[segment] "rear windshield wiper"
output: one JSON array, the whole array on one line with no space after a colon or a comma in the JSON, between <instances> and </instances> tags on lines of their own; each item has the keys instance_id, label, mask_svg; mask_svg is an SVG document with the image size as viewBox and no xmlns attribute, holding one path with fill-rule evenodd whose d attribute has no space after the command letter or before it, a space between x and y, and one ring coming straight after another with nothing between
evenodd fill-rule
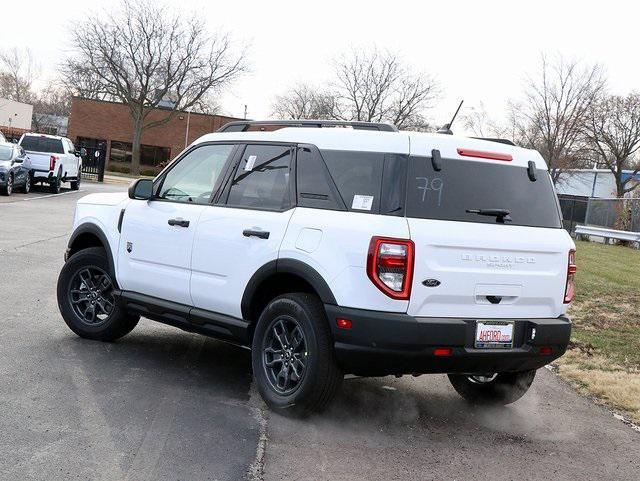
<instances>
[{"instance_id":1,"label":"rear windshield wiper","mask_svg":"<svg viewBox=\"0 0 640 481\"><path fill-rule=\"evenodd\" d=\"M505 209L467 209L466 212L485 216L496 217L496 222L500 223L511 222L510 211Z\"/></svg>"}]
</instances>

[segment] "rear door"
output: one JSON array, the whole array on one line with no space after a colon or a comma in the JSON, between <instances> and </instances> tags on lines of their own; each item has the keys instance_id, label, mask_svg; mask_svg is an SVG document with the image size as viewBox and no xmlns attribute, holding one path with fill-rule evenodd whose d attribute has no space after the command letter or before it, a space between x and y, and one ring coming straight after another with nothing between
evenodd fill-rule
<instances>
[{"instance_id":1,"label":"rear door","mask_svg":"<svg viewBox=\"0 0 640 481\"><path fill-rule=\"evenodd\" d=\"M118 281L122 289L191 306L192 302L190 294L191 258L194 239L199 218L208 207L213 194L219 186L226 163L235 146L231 144L204 144L191 149L168 170L157 182L152 200L132 200L124 213L118 256Z\"/></svg>"},{"instance_id":2,"label":"rear door","mask_svg":"<svg viewBox=\"0 0 640 481\"><path fill-rule=\"evenodd\" d=\"M557 317L567 309L563 303L567 271L568 253L573 243L562 227L553 185L545 169L537 168L535 182L529 179L525 159L518 162L468 158L454 154L441 160L442 170L435 170L431 157L410 155L408 178L406 213L412 238L415 244L415 271L408 313L417 316L485 318L529 318ZM468 210L505 209L511 213L502 224L498 215L481 215ZM531 152L532 160L536 160L537 153Z\"/></svg>"},{"instance_id":3,"label":"rear door","mask_svg":"<svg viewBox=\"0 0 640 481\"><path fill-rule=\"evenodd\" d=\"M218 204L207 208L201 217L195 237L193 251L191 289L194 305L198 308L241 318L241 299L248 282L260 267L278 258L278 252L294 208L292 176L291 178L293 145L249 144L238 155L237 167L230 179Z\"/></svg>"}]
</instances>

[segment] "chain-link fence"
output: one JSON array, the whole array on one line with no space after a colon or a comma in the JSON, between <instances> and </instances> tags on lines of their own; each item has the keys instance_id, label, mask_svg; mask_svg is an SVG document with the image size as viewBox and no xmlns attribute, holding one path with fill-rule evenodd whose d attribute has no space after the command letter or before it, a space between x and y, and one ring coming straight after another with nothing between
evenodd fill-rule
<instances>
[{"instance_id":1,"label":"chain-link fence","mask_svg":"<svg viewBox=\"0 0 640 481\"><path fill-rule=\"evenodd\" d=\"M635 232L640 232L640 198L624 199L612 199L590 198L576 196L558 195L563 216L563 225L570 233L574 233L576 225L588 225Z\"/></svg>"}]
</instances>

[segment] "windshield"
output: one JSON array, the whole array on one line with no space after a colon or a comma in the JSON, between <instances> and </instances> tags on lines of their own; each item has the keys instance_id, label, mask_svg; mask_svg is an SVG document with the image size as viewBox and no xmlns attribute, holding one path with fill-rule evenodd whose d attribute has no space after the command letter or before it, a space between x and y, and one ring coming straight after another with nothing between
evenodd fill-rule
<instances>
[{"instance_id":1,"label":"windshield","mask_svg":"<svg viewBox=\"0 0 640 481\"><path fill-rule=\"evenodd\" d=\"M0 161L4 161L11 160L13 147L11 146L0 146Z\"/></svg>"},{"instance_id":2,"label":"windshield","mask_svg":"<svg viewBox=\"0 0 640 481\"><path fill-rule=\"evenodd\" d=\"M34 152L56 153L63 154L64 152L62 141L58 139L36 136L25 136L22 140L20 145L27 151Z\"/></svg>"},{"instance_id":3,"label":"windshield","mask_svg":"<svg viewBox=\"0 0 640 481\"><path fill-rule=\"evenodd\" d=\"M416 218L483 223L502 223L509 225L557 228L562 226L554 187L546 170L537 170L536 182L529 180L526 167L453 159L443 159L441 171L434 171L430 157L411 157L407 198L407 216Z\"/></svg>"}]
</instances>

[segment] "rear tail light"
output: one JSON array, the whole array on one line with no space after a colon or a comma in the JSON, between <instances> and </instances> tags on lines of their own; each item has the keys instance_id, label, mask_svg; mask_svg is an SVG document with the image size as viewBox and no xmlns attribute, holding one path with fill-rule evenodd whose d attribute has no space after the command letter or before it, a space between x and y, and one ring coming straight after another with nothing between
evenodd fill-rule
<instances>
[{"instance_id":1,"label":"rear tail light","mask_svg":"<svg viewBox=\"0 0 640 481\"><path fill-rule=\"evenodd\" d=\"M414 263L414 243L410 240L377 237L373 237L370 243L367 264L367 275L377 288L391 298L401 300L408 300L410 295Z\"/></svg>"},{"instance_id":2,"label":"rear tail light","mask_svg":"<svg viewBox=\"0 0 640 481\"><path fill-rule=\"evenodd\" d=\"M575 285L574 280L577 269L576 262L576 251L572 249L569 252L568 260L567 277L566 286L565 290L564 303L570 303L575 295Z\"/></svg>"},{"instance_id":3,"label":"rear tail light","mask_svg":"<svg viewBox=\"0 0 640 481\"><path fill-rule=\"evenodd\" d=\"M50 158L49 170L51 171L55 170L55 168L56 162L58 158L57 157L52 155Z\"/></svg>"}]
</instances>

